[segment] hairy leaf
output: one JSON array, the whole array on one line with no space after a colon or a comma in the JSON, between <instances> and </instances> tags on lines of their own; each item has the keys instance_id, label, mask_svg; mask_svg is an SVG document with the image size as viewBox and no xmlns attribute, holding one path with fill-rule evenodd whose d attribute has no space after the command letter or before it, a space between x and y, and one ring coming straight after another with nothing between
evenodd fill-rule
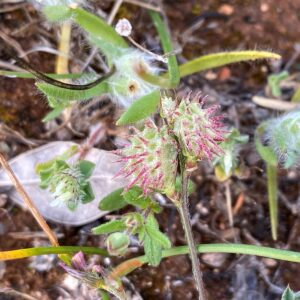
<instances>
[{"instance_id":1,"label":"hairy leaf","mask_svg":"<svg viewBox=\"0 0 300 300\"><path fill-rule=\"evenodd\" d=\"M53 142L24 153L16 157L9 162L11 167L23 186L31 197L34 203L42 215L47 219L57 223L78 226L89 223L108 213L105 211L98 210L99 203L95 200L86 204L79 204L78 208L75 212L71 212L66 206L58 207L53 207L49 204L53 199L52 195L46 190L42 190L39 186L40 180L38 176L35 172L35 166L39 163L54 158L63 154L71 147L78 148L77 144L70 142ZM86 160L92 161L96 165L93 174L89 179L96 199L103 199L110 193L115 190L125 186L127 183L124 179L114 178L116 174L122 166L120 163L116 163L117 156L107 151L92 148L85 157ZM0 170L0 190L8 190L8 194L11 200L24 207L24 203L18 192L14 189L11 182L3 170ZM39 165L38 171L47 170L47 166L43 166ZM88 186L85 191L90 198L91 195ZM87 196L86 200L90 199ZM48 168L51 167L49 163Z\"/></svg>"},{"instance_id":2,"label":"hairy leaf","mask_svg":"<svg viewBox=\"0 0 300 300\"><path fill-rule=\"evenodd\" d=\"M88 12L81 8L75 8L71 10L74 12L74 22L78 24L82 28L90 34L107 42L118 47L124 48L128 47L126 41L117 33L113 27L109 25L103 20L100 17Z\"/></svg>"},{"instance_id":3,"label":"hairy leaf","mask_svg":"<svg viewBox=\"0 0 300 300\"><path fill-rule=\"evenodd\" d=\"M118 210L126 206L127 204L122 194L124 190L123 188L119 188L103 198L99 204L99 209L105 211L113 211Z\"/></svg>"},{"instance_id":4,"label":"hairy leaf","mask_svg":"<svg viewBox=\"0 0 300 300\"><path fill-rule=\"evenodd\" d=\"M36 85L40 91L41 90L48 98L52 97L61 101L61 106L63 105L67 105L70 101L79 100L86 100L96 96L98 96L105 93L108 93L109 89L106 81L102 82L98 85L90 89L84 90L71 90L62 88L52 85L45 83L38 82Z\"/></svg>"},{"instance_id":5,"label":"hairy leaf","mask_svg":"<svg viewBox=\"0 0 300 300\"><path fill-rule=\"evenodd\" d=\"M113 220L106 223L105 223L93 228L92 231L93 234L106 234L115 232L124 231L126 228L124 221L120 220Z\"/></svg>"},{"instance_id":6,"label":"hairy leaf","mask_svg":"<svg viewBox=\"0 0 300 300\"><path fill-rule=\"evenodd\" d=\"M160 96L160 92L161 91L157 90L147 95L142 97L133 103L128 109L128 110L123 113L120 118L117 122L117 125L124 125L137 122L138 121L142 120L149 116L155 112L159 103Z\"/></svg>"},{"instance_id":7,"label":"hairy leaf","mask_svg":"<svg viewBox=\"0 0 300 300\"><path fill-rule=\"evenodd\" d=\"M282 296L281 300L300 300L300 292L295 293L291 290L289 286L288 285L284 292Z\"/></svg>"},{"instance_id":8,"label":"hairy leaf","mask_svg":"<svg viewBox=\"0 0 300 300\"><path fill-rule=\"evenodd\" d=\"M218 67L226 65L233 63L245 61L250 61L260 59L280 59L280 55L270 52L264 51L260 51L250 50L248 51L243 51L223 52L202 56L179 66L180 76L183 77L199 72Z\"/></svg>"}]
</instances>

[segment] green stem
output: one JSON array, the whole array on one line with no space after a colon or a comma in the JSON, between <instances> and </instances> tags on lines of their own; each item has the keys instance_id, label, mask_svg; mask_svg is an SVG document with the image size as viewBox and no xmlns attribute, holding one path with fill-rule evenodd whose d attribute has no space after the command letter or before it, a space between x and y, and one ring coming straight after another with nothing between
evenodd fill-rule
<instances>
[{"instance_id":1,"label":"green stem","mask_svg":"<svg viewBox=\"0 0 300 300\"><path fill-rule=\"evenodd\" d=\"M192 269L195 282L199 295L199 300L206 300L205 294L205 290L203 281L202 277L202 273L200 269L200 264L197 253L197 250L193 236L188 207L189 203L188 202L188 175L185 168L185 164L183 158L181 161L182 189L181 194L182 198L177 207L180 215L181 221L185 234L189 250L189 253L192 265Z\"/></svg>"},{"instance_id":2,"label":"green stem","mask_svg":"<svg viewBox=\"0 0 300 300\"><path fill-rule=\"evenodd\" d=\"M278 191L277 184L277 167L267 163L267 178L268 192L268 196L270 215L271 224L272 238L277 241L277 236L278 216L278 206L277 189Z\"/></svg>"},{"instance_id":3,"label":"green stem","mask_svg":"<svg viewBox=\"0 0 300 300\"><path fill-rule=\"evenodd\" d=\"M197 252L202 254L205 253L225 253L247 255L252 255L286 261L291 262L300 263L300 252L279 249L261 246L240 244L220 243L222 244L201 244L197 245ZM0 252L0 261L7 260L11 260L25 258L34 256L54 254L72 254L81 251L86 254L94 254L104 256L108 256L107 250L95 247L67 246L60 246L54 247L50 246L48 247L40 247L6 251ZM162 251L162 257L164 258L188 254L189 250L187 246L179 246ZM125 261L128 262L134 260L139 260L143 264L148 262L147 258L145 255Z\"/></svg>"}]
</instances>

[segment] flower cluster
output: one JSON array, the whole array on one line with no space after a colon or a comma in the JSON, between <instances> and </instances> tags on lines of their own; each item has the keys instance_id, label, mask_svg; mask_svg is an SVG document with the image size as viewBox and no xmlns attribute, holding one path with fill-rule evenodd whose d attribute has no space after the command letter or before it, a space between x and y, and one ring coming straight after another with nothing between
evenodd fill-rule
<instances>
[{"instance_id":1,"label":"flower cluster","mask_svg":"<svg viewBox=\"0 0 300 300\"><path fill-rule=\"evenodd\" d=\"M74 210L80 202L84 199L85 195L84 189L82 188L86 183L85 179L79 170L78 166L70 166L70 167L60 171L51 180L49 186L49 190L53 195L55 199L51 204L54 206L59 205L66 203L69 209Z\"/></svg>"},{"instance_id":2,"label":"flower cluster","mask_svg":"<svg viewBox=\"0 0 300 300\"><path fill-rule=\"evenodd\" d=\"M88 180L92 173L95 166L94 163L88 161L82 160L74 164L69 164L63 160L56 159L43 163L39 164L36 169L36 170L39 175L41 180L40 187L44 189L48 189L55 199L50 205L56 206L64 204L71 210L75 210L79 203L88 203L94 199L92 188Z\"/></svg>"},{"instance_id":3,"label":"flower cluster","mask_svg":"<svg viewBox=\"0 0 300 300\"><path fill-rule=\"evenodd\" d=\"M204 109L203 107L204 101L203 97L198 96L191 100L189 95L185 98L177 105L171 98L163 97L162 102L162 114L167 119L169 124L178 140L182 150L183 155L187 157L187 162L189 167L194 167L197 161L205 159L212 160L214 156L219 155L223 152L222 151L218 144L224 140L224 134L226 133L223 129L223 125L221 121L223 119L223 115L215 116L215 112L220 107L214 106Z\"/></svg>"},{"instance_id":4,"label":"flower cluster","mask_svg":"<svg viewBox=\"0 0 300 300\"><path fill-rule=\"evenodd\" d=\"M131 177L132 179L126 190L135 185L141 188L146 195L150 190L159 191L171 196L175 193L175 182L177 170L177 146L176 142L165 125L159 128L150 120L148 120L143 131L136 130L136 134L130 138L130 146L118 151L118 154L122 156L120 160L125 162L125 166L121 173L127 177Z\"/></svg>"},{"instance_id":5,"label":"flower cluster","mask_svg":"<svg viewBox=\"0 0 300 300\"><path fill-rule=\"evenodd\" d=\"M119 49L120 53L120 56L114 58L112 61L116 68L116 72L108 79L108 83L110 90L111 95L114 101L124 107L129 107L135 100L152 92L158 88L140 78L139 73L142 72L150 73L154 75L158 74L159 70L153 63L153 57L139 50L130 48L128 49Z\"/></svg>"}]
</instances>

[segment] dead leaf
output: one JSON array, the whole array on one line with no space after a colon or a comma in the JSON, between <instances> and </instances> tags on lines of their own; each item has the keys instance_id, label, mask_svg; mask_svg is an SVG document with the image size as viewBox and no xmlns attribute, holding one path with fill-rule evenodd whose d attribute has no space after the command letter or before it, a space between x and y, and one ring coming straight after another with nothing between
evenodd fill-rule
<instances>
[{"instance_id":1,"label":"dead leaf","mask_svg":"<svg viewBox=\"0 0 300 300\"><path fill-rule=\"evenodd\" d=\"M46 190L39 189L39 178L35 172L35 164L47 161L61 154L76 143L70 142L61 142L53 142L22 154L9 161L10 166L32 199L38 209L45 219L62 224L77 226L83 225L93 221L108 213L107 211L100 211L98 207L100 200L113 191L126 185L126 181L120 178L113 178L123 165L117 161L118 157L107 151L94 148L90 150L85 158L96 164L93 174L90 179L91 184L95 195L95 200L86 204L79 204L76 211L72 212L66 206L54 207L50 205L53 200L53 196ZM19 205L24 206L23 200L14 188L4 171L0 169L0 191L6 191L10 199Z\"/></svg>"}]
</instances>

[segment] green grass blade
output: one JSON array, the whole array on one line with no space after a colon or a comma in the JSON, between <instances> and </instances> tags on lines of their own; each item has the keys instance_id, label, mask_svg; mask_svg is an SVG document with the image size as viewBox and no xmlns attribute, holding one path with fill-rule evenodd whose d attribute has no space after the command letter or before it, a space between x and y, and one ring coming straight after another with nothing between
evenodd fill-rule
<instances>
[{"instance_id":1,"label":"green grass blade","mask_svg":"<svg viewBox=\"0 0 300 300\"><path fill-rule=\"evenodd\" d=\"M274 166L267 163L267 176L268 196L269 207L271 224L272 239L277 240L278 215L278 204L277 189L278 191L277 184L277 168Z\"/></svg>"},{"instance_id":2,"label":"green grass blade","mask_svg":"<svg viewBox=\"0 0 300 300\"><path fill-rule=\"evenodd\" d=\"M137 122L138 121L142 120L149 116L156 111L156 109L159 103L160 97L160 92L161 91L157 90L147 95L142 97L136 101L130 106L128 110L123 113L120 118L117 122L116 124L119 125L124 125Z\"/></svg>"},{"instance_id":3,"label":"green grass blade","mask_svg":"<svg viewBox=\"0 0 300 300\"><path fill-rule=\"evenodd\" d=\"M222 66L233 63L245 61L250 61L260 59L280 59L280 55L271 52L263 51L258 51L251 50L247 51L242 51L224 52L206 55L195 59L188 62L179 66L179 69L181 78L195 73Z\"/></svg>"},{"instance_id":4,"label":"green grass blade","mask_svg":"<svg viewBox=\"0 0 300 300\"><path fill-rule=\"evenodd\" d=\"M163 49L165 54L173 52L173 48L171 39L170 34L160 15L156 12L152 11L148 11L156 28L160 38L162 46ZM176 56L177 55L173 54L168 56L168 71L169 75L170 85L173 88L177 87L180 81L180 77L178 65Z\"/></svg>"}]
</instances>

